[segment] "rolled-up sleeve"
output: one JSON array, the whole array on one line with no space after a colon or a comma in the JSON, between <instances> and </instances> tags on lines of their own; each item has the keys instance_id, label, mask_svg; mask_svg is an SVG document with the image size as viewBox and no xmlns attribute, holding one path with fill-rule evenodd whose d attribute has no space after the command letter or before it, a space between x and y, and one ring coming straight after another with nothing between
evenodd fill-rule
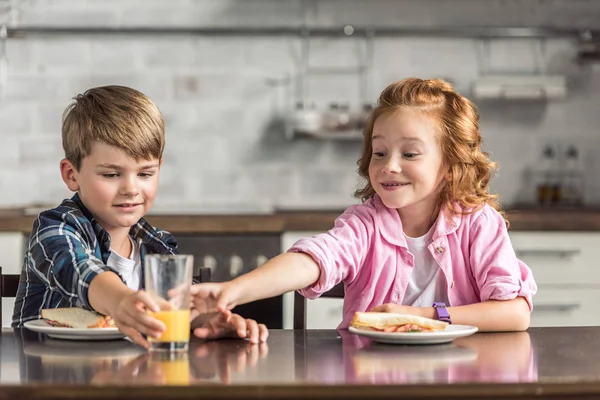
<instances>
[{"instance_id":1,"label":"rolled-up sleeve","mask_svg":"<svg viewBox=\"0 0 600 400\"><path fill-rule=\"evenodd\" d=\"M533 307L533 297L537 291L537 287L531 269L523 262L517 258L510 240L503 217L493 209L487 208L475 217L471 231L470 254L470 263L474 277L479 288L481 301L494 300L509 300L519 297L525 298L531 311Z\"/></svg>"},{"instance_id":2,"label":"rolled-up sleeve","mask_svg":"<svg viewBox=\"0 0 600 400\"><path fill-rule=\"evenodd\" d=\"M298 252L310 255L320 268L320 279L312 285L299 291L304 296L308 298L316 298L336 285L341 282L349 283L355 278L358 270L362 264L368 250L372 229L368 229L371 223L368 217L357 212L361 205L351 207L335 220L334 227L328 232L300 240L291 247L287 252Z\"/></svg>"}]
</instances>

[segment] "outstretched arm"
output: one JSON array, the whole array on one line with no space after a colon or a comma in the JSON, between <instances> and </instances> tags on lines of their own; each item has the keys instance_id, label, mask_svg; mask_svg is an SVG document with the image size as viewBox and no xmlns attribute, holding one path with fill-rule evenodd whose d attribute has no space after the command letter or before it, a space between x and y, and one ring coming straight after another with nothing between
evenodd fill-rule
<instances>
[{"instance_id":1,"label":"outstretched arm","mask_svg":"<svg viewBox=\"0 0 600 400\"><path fill-rule=\"evenodd\" d=\"M192 286L191 290L195 308L201 313L230 310L236 306L254 301L279 295L291 291L302 289L314 283L319 279L320 271L318 264L308 255L301 253L284 253L272 259L260 267L231 281L223 283L203 283Z\"/></svg>"}]
</instances>

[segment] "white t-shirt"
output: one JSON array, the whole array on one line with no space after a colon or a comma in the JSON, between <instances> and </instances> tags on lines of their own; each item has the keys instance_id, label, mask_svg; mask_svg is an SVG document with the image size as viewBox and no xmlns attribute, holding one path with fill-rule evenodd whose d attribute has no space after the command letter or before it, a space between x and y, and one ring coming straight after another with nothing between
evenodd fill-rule
<instances>
[{"instance_id":1,"label":"white t-shirt","mask_svg":"<svg viewBox=\"0 0 600 400\"><path fill-rule=\"evenodd\" d=\"M128 259L120 255L115 251L111 249L111 253L107 262L107 265L117 271L125 281L126 285L133 290L139 290L141 281L141 259L139 247L133 239L129 237L132 244L132 251Z\"/></svg>"},{"instance_id":2,"label":"white t-shirt","mask_svg":"<svg viewBox=\"0 0 600 400\"><path fill-rule=\"evenodd\" d=\"M415 263L410 278L402 303L404 305L419 307L431 307L434 302L443 302L447 305L449 305L447 293L447 282L438 265L427 247L431 242L433 229L429 229L431 230L423 236L416 238L412 238L405 235L410 253L413 254Z\"/></svg>"}]
</instances>

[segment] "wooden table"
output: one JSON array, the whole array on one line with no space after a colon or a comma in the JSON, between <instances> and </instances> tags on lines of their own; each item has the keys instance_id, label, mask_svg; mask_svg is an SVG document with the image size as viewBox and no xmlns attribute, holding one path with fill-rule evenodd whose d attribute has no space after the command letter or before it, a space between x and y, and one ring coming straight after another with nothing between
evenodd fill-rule
<instances>
[{"instance_id":1,"label":"wooden table","mask_svg":"<svg viewBox=\"0 0 600 400\"><path fill-rule=\"evenodd\" d=\"M571 327L567 328L532 328L528 332L483 334L458 339L451 344L424 346L397 346L376 344L345 331L295 331L273 330L267 344L253 345L241 340L192 341L189 353L175 364L160 364L148 353L124 340L101 342L79 342L55 340L24 330L3 330L0 341L0 399L193 399L355 399L359 398L392 399L493 399L518 398L587 399L600 398L600 327ZM189 371L189 386L171 386ZM165 380L168 373L174 373L170 382Z\"/></svg>"}]
</instances>

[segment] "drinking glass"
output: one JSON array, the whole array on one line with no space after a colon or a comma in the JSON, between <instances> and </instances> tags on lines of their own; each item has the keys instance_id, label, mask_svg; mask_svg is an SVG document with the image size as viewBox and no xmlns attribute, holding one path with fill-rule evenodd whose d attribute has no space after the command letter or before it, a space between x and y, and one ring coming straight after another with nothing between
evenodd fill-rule
<instances>
[{"instance_id":1,"label":"drinking glass","mask_svg":"<svg viewBox=\"0 0 600 400\"><path fill-rule=\"evenodd\" d=\"M150 350L161 351L187 351L190 337L190 287L192 283L193 265L193 255L166 255L152 254L145 257L144 269L145 279L145 289L159 307L159 312L148 312L154 317L164 323L166 327L160 338L149 337L148 341L152 344Z\"/></svg>"}]
</instances>

